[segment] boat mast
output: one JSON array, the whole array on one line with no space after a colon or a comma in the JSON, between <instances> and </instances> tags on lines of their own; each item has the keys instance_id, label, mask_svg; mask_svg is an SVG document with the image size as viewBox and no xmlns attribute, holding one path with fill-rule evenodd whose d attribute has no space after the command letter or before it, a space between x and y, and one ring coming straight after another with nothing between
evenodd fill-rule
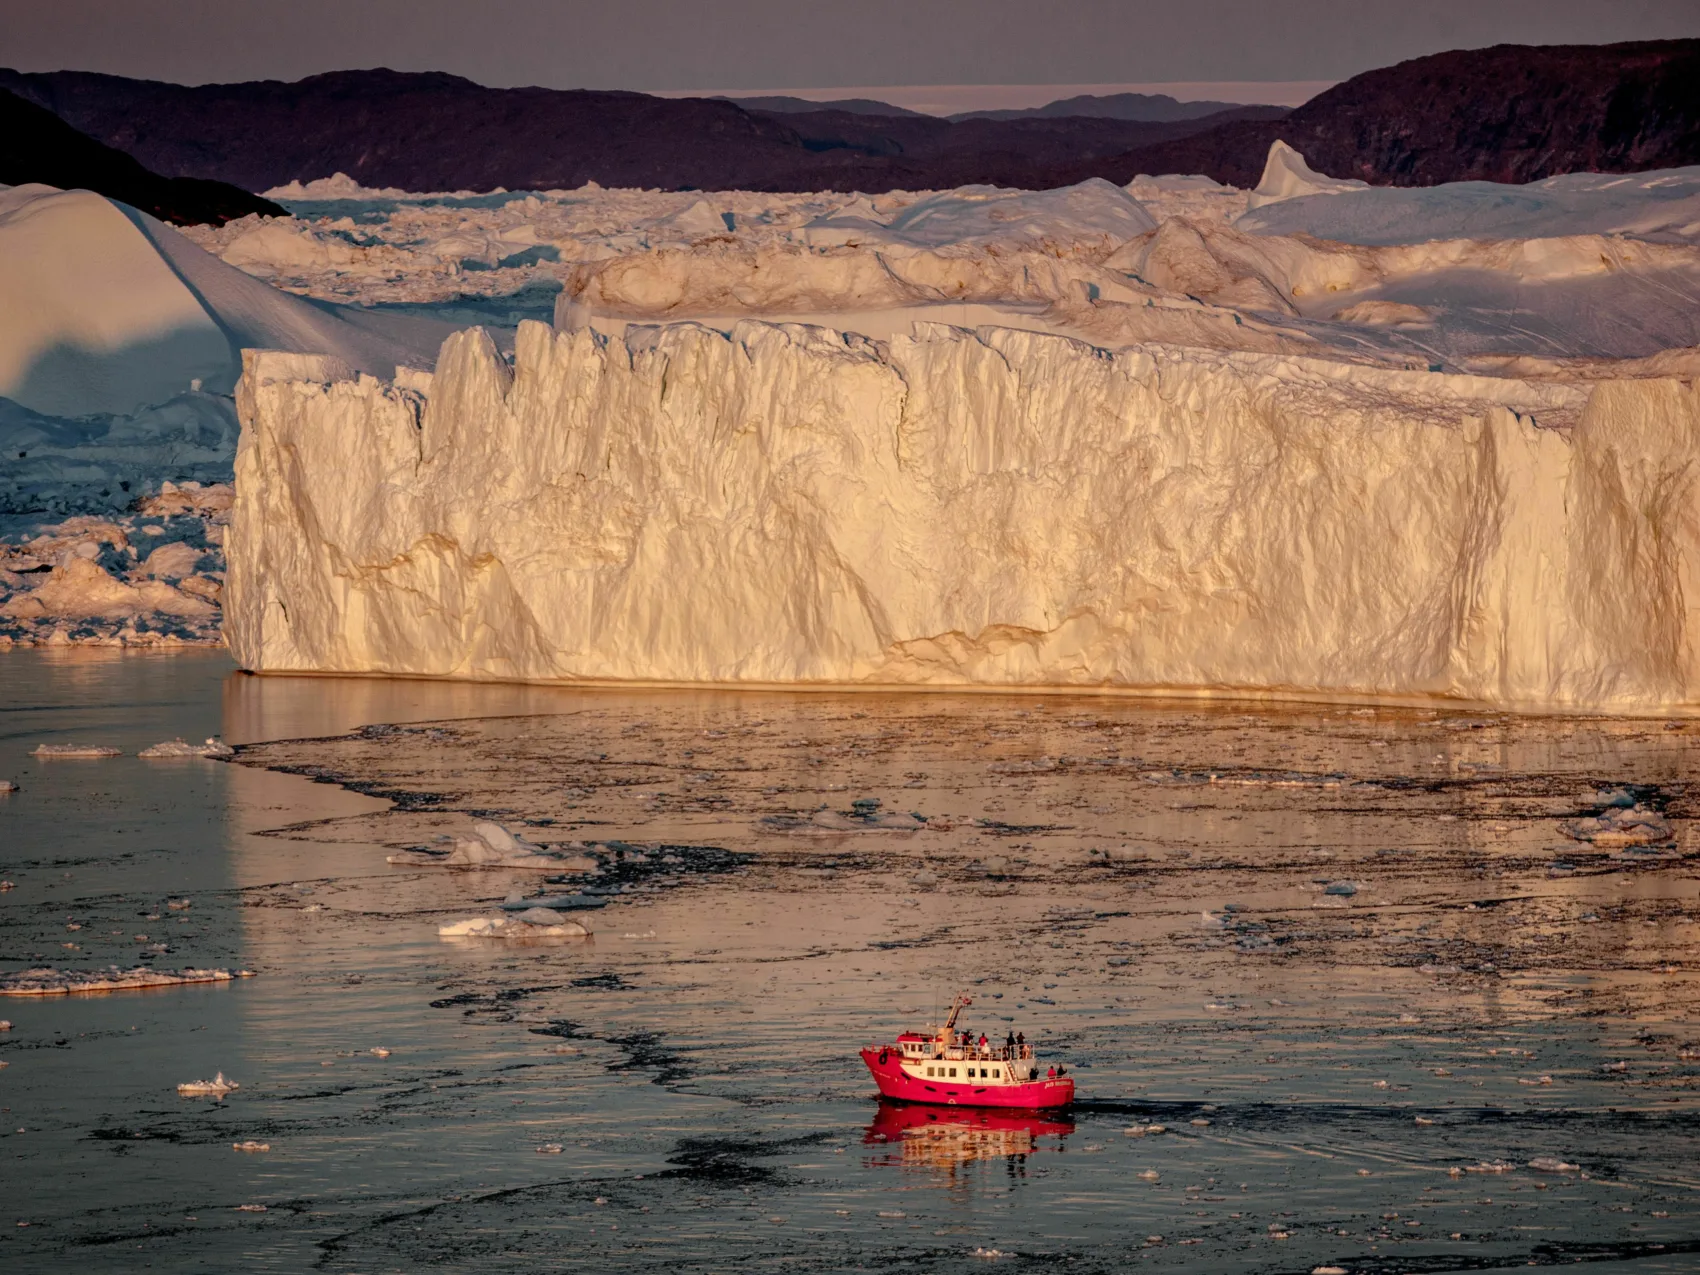
<instances>
[{"instance_id":1,"label":"boat mast","mask_svg":"<svg viewBox=\"0 0 1700 1275\"><path fill-rule=\"evenodd\" d=\"M946 1021L940 1029L939 1034L940 1039L948 1043L952 1037L954 1026L962 1009L967 1006L972 1004L971 998L966 993L956 996Z\"/></svg>"}]
</instances>

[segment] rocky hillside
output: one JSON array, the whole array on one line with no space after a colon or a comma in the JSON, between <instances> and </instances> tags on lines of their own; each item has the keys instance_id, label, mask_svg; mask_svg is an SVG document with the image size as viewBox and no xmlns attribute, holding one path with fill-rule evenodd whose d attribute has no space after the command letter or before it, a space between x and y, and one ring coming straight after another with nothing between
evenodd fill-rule
<instances>
[{"instance_id":1,"label":"rocky hillside","mask_svg":"<svg viewBox=\"0 0 1700 1275\"><path fill-rule=\"evenodd\" d=\"M1113 162L1076 166L1050 175L1057 182L1094 174L1123 182L1137 173L1202 173L1241 187L1257 183L1271 142L1279 137L1298 149L1316 171L1385 185L1422 186L1469 179L1523 184L1570 171L1628 172L1700 164L1700 39L1593 46L1504 46L1437 54L1359 75L1319 95L1279 121L1233 121L1193 135L1135 149Z\"/></svg>"}]
</instances>

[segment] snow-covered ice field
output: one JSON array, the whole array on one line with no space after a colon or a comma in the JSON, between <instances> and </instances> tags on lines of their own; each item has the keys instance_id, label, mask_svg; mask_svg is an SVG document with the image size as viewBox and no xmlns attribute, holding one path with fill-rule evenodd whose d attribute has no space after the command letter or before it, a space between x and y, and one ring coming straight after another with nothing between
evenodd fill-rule
<instances>
[{"instance_id":1,"label":"snow-covered ice field","mask_svg":"<svg viewBox=\"0 0 1700 1275\"><path fill-rule=\"evenodd\" d=\"M1030 193L986 188L865 196L604 190L423 194L363 190L342 177L273 190L294 216L172 231L89 196L20 188L6 196L0 235L35 245L1 286L53 304L15 309L0 350L0 498L18 511L7 538L42 535L53 513L117 513L162 481L229 479L243 347L326 357L265 357L245 391L251 443L235 516L231 630L251 666L491 677L1049 683L1459 695L1525 705L1677 707L1696 699L1688 640L1686 479L1700 352L1700 170L1397 190L1326 179L1282 146L1253 193L1179 176ZM11 641L124 641L132 612L56 611L40 571L0 578ZM1604 492L1642 484L1665 502L1632 499L1624 525ZM440 366L442 337L476 324L492 339L458 337ZM285 621L268 598L311 598Z\"/></svg>"}]
</instances>

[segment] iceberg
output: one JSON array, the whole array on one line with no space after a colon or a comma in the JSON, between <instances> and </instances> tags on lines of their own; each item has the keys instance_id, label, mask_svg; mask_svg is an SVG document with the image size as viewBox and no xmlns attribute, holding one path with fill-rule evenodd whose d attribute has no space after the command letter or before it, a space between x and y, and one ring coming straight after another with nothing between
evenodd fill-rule
<instances>
[{"instance_id":1,"label":"iceberg","mask_svg":"<svg viewBox=\"0 0 1700 1275\"><path fill-rule=\"evenodd\" d=\"M1700 520L1694 519L1700 391L1678 379L1606 380L1587 386L1399 370L1327 359L1141 344L1113 351L1039 332L926 325L883 343L818 327L742 321L723 332L688 322L628 329L623 339L523 323L512 367L478 328L448 339L428 388L403 388L322 360L248 351L237 400L243 428L227 547L226 638L241 668L265 672L340 672L503 680L1061 687L1450 697L1527 708L1671 709L1700 701L1700 656L1689 599L1700 598Z\"/></svg>"},{"instance_id":2,"label":"iceberg","mask_svg":"<svg viewBox=\"0 0 1700 1275\"><path fill-rule=\"evenodd\" d=\"M1332 195L1368 189L1368 183L1360 180L1335 178L1320 174L1311 169L1301 154L1283 141L1277 140L1271 144L1260 182L1247 198L1247 211L1251 212L1268 205L1288 200L1323 195Z\"/></svg>"}]
</instances>

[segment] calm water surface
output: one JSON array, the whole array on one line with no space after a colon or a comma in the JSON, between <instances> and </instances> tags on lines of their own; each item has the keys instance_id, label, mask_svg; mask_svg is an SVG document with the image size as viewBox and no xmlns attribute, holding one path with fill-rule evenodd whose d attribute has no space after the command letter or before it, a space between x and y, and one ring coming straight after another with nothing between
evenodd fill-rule
<instances>
[{"instance_id":1,"label":"calm water surface","mask_svg":"<svg viewBox=\"0 0 1700 1275\"><path fill-rule=\"evenodd\" d=\"M0 1001L0 1260L7 1270L831 1270L1065 1266L1072 1270L1443 1271L1582 1264L1592 1270L1693 1271L1700 1262L1696 877L1689 827L1691 728L1362 710L1149 704L1105 699L617 692L236 676L222 655L0 655L0 777L19 782L0 818L0 968L211 965L253 969L252 980L139 994ZM681 862L664 874L634 870L584 942L539 945L446 942L436 927L545 886L533 875L400 869L384 857L477 818ZM1075 1066L1084 1101L1069 1115L1019 1117L879 1105L853 1050L923 1020L967 987L973 1026L1020 1029ZM1601 851L1561 835L1598 786L1627 783L1667 812L1679 835L1658 852ZM928 816L921 833L829 829L811 818L862 799ZM136 759L141 746L216 733L246 745L241 764ZM35 744L84 740L126 749L112 761L37 761ZM222 1103L178 1097L175 1085L222 1071L242 1085Z\"/></svg>"}]
</instances>

